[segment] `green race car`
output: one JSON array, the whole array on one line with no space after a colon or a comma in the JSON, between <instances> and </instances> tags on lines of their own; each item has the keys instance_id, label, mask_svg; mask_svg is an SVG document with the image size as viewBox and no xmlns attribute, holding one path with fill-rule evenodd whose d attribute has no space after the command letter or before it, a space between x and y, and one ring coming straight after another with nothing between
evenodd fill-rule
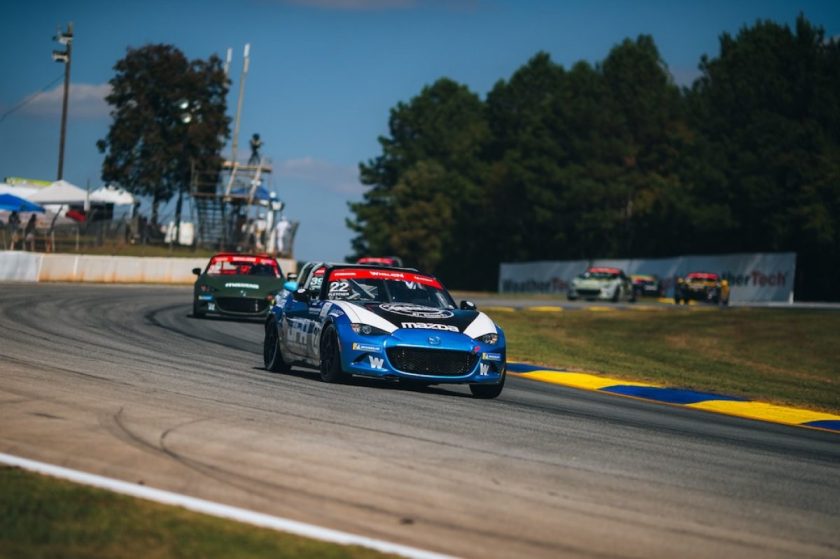
<instances>
[{"instance_id":1,"label":"green race car","mask_svg":"<svg viewBox=\"0 0 840 559\"><path fill-rule=\"evenodd\" d=\"M254 255L234 253L220 253L212 257L204 271L200 267L192 270L198 277L194 285L193 316L199 318L209 314L233 317L265 317L277 293L284 289L284 277L276 259L266 255Z\"/></svg>"}]
</instances>

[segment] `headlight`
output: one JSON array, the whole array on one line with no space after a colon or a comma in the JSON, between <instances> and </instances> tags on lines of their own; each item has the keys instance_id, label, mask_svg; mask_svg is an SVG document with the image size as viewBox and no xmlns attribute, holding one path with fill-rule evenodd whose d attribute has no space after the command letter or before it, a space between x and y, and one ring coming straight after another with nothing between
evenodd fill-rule
<instances>
[{"instance_id":1,"label":"headlight","mask_svg":"<svg viewBox=\"0 0 840 559\"><path fill-rule=\"evenodd\" d=\"M209 285L203 284L199 286L199 290L202 292L207 293L212 293L218 291L218 289Z\"/></svg>"},{"instance_id":2,"label":"headlight","mask_svg":"<svg viewBox=\"0 0 840 559\"><path fill-rule=\"evenodd\" d=\"M497 333L489 333L491 334L486 334L476 339L481 342L487 344L493 345L498 342L499 336Z\"/></svg>"},{"instance_id":3,"label":"headlight","mask_svg":"<svg viewBox=\"0 0 840 559\"><path fill-rule=\"evenodd\" d=\"M367 324L356 323L352 323L351 328L354 333L362 335L386 335L387 333L385 331Z\"/></svg>"}]
</instances>

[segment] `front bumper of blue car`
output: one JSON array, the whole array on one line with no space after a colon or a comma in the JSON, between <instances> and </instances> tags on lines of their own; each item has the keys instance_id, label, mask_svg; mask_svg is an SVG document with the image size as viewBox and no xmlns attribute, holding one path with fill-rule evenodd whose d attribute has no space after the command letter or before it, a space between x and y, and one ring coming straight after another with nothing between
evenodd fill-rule
<instances>
[{"instance_id":1,"label":"front bumper of blue car","mask_svg":"<svg viewBox=\"0 0 840 559\"><path fill-rule=\"evenodd\" d=\"M499 342L495 344L486 344L459 333L413 329L400 329L388 335L366 336L343 332L340 338L340 350L343 370L350 374L373 377L395 379L400 378L430 383L445 383L496 384L501 381L505 372L506 354L503 334L499 336Z\"/></svg>"}]
</instances>

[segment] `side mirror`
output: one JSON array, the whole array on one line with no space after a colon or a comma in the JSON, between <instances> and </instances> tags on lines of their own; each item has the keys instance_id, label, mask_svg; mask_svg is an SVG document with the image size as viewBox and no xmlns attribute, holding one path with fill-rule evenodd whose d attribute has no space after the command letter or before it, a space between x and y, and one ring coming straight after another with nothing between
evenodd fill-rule
<instances>
[{"instance_id":1,"label":"side mirror","mask_svg":"<svg viewBox=\"0 0 840 559\"><path fill-rule=\"evenodd\" d=\"M299 288L301 289L296 289L293 293L293 299L296 301L307 303L310 301L310 295L308 291L303 288Z\"/></svg>"},{"instance_id":2,"label":"side mirror","mask_svg":"<svg viewBox=\"0 0 840 559\"><path fill-rule=\"evenodd\" d=\"M200 276L202 272L202 269L197 267L192 269L192 273L197 276Z\"/></svg>"},{"instance_id":3,"label":"side mirror","mask_svg":"<svg viewBox=\"0 0 840 559\"><path fill-rule=\"evenodd\" d=\"M465 310L477 310L476 306L473 302L465 300L462 300L460 304L460 309Z\"/></svg>"},{"instance_id":4,"label":"side mirror","mask_svg":"<svg viewBox=\"0 0 840 559\"><path fill-rule=\"evenodd\" d=\"M298 285L296 281L291 281L291 280L285 282L283 288L284 286L284 289L290 292L295 292L297 289L297 285Z\"/></svg>"}]
</instances>

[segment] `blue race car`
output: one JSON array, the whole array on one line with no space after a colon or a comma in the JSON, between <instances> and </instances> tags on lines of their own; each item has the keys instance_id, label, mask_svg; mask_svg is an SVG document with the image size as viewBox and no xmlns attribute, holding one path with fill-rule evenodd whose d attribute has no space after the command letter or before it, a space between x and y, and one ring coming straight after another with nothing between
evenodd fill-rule
<instances>
[{"instance_id":1,"label":"blue race car","mask_svg":"<svg viewBox=\"0 0 840 559\"><path fill-rule=\"evenodd\" d=\"M502 392L506 376L506 349L504 333L486 314L478 311L472 303L464 300L458 309L453 299L437 279L411 269L364 265L315 263L302 269L297 289L278 298L271 308L265 325L264 363L267 370L287 373L293 365L319 369L322 381L339 382L353 375L405 381L423 384L466 383L476 398L495 398Z\"/></svg>"}]
</instances>

